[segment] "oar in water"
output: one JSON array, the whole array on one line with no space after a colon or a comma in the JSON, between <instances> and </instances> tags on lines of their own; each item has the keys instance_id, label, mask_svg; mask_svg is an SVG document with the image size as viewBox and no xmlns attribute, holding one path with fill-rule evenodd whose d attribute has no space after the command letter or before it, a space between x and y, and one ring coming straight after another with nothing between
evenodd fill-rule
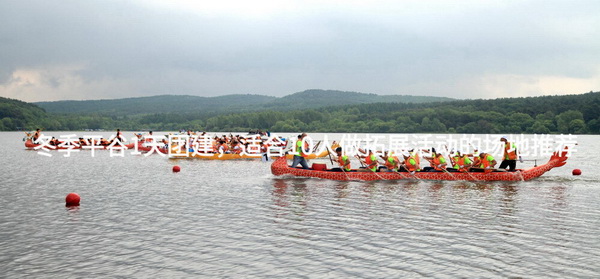
<instances>
[{"instance_id":1,"label":"oar in water","mask_svg":"<svg viewBox=\"0 0 600 279\"><path fill-rule=\"evenodd\" d=\"M468 169L465 171L460 171L460 172L468 174L474 181L481 181L475 177L470 173Z\"/></svg>"},{"instance_id":2,"label":"oar in water","mask_svg":"<svg viewBox=\"0 0 600 279\"><path fill-rule=\"evenodd\" d=\"M443 171L452 177L452 180L457 180L455 176L451 174L448 170L445 169L447 168L442 168Z\"/></svg>"},{"instance_id":3,"label":"oar in water","mask_svg":"<svg viewBox=\"0 0 600 279\"><path fill-rule=\"evenodd\" d=\"M420 180L420 178L419 178L413 174L413 173L409 171L407 167L405 165L401 164L402 167L414 178L418 180Z\"/></svg>"}]
</instances>

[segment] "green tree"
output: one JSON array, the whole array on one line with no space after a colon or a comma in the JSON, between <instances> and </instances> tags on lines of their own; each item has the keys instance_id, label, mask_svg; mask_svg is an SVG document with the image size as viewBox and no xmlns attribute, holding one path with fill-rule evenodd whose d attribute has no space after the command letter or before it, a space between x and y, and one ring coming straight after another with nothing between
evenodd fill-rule
<instances>
[{"instance_id":1,"label":"green tree","mask_svg":"<svg viewBox=\"0 0 600 279\"><path fill-rule=\"evenodd\" d=\"M564 133L574 133L578 131L581 131L585 129L585 123L583 119L583 115L580 111L576 110L568 110L556 116L557 127L559 132ZM574 121L576 120L582 120L580 121ZM583 126L581 125L583 122Z\"/></svg>"}]
</instances>

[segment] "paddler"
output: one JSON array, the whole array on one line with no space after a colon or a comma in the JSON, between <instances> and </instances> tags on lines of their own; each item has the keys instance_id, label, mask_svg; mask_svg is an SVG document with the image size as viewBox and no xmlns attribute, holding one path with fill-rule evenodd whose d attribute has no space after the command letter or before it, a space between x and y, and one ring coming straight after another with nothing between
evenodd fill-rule
<instances>
[{"instance_id":1,"label":"paddler","mask_svg":"<svg viewBox=\"0 0 600 279\"><path fill-rule=\"evenodd\" d=\"M488 153L483 152L479 154L479 165L475 166L481 169L482 169L487 172L490 171L494 168L497 163L493 156Z\"/></svg>"},{"instance_id":2,"label":"paddler","mask_svg":"<svg viewBox=\"0 0 600 279\"><path fill-rule=\"evenodd\" d=\"M351 171L351 165L350 160L348 156L344 154L342 154L342 147L338 147L335 151L337 156L337 161L341 169L345 171Z\"/></svg>"},{"instance_id":3,"label":"paddler","mask_svg":"<svg viewBox=\"0 0 600 279\"><path fill-rule=\"evenodd\" d=\"M436 152L435 148L432 147L431 151L432 155L431 157L423 157L430 162L430 167L424 168L425 171L433 171L431 170L439 171L443 171L445 170L447 165L446 160L442 154L438 152Z\"/></svg>"},{"instance_id":4,"label":"paddler","mask_svg":"<svg viewBox=\"0 0 600 279\"><path fill-rule=\"evenodd\" d=\"M379 164L377 158L373 152L373 150L369 148L368 153L366 156L362 156L358 155L360 160L360 158L364 158L365 160L367 170L374 172L376 172Z\"/></svg>"},{"instance_id":5,"label":"paddler","mask_svg":"<svg viewBox=\"0 0 600 279\"><path fill-rule=\"evenodd\" d=\"M117 129L115 138L114 139L114 140L118 140L120 142L124 142L124 137L123 139L122 132L121 133L120 129Z\"/></svg>"},{"instance_id":6,"label":"paddler","mask_svg":"<svg viewBox=\"0 0 600 279\"><path fill-rule=\"evenodd\" d=\"M396 156L395 155L393 151L388 151L388 152L381 156L385 163L384 164L388 171L393 172L397 172L399 168L400 164L398 157Z\"/></svg>"},{"instance_id":7,"label":"paddler","mask_svg":"<svg viewBox=\"0 0 600 279\"><path fill-rule=\"evenodd\" d=\"M419 170L419 165L414 155L413 155L409 152L403 152L402 156L403 154L404 161L400 169L400 171L407 171L413 173L418 170Z\"/></svg>"},{"instance_id":8,"label":"paddler","mask_svg":"<svg viewBox=\"0 0 600 279\"><path fill-rule=\"evenodd\" d=\"M506 169L508 167L510 172L511 171L515 171L516 167L516 161L518 157L516 145L513 143L508 141L508 139L506 136L502 136L500 140L503 144L503 149L504 153L503 156L503 160L498 168L502 169Z\"/></svg>"},{"instance_id":9,"label":"paddler","mask_svg":"<svg viewBox=\"0 0 600 279\"><path fill-rule=\"evenodd\" d=\"M473 164L472 160L466 155L468 154L462 154L459 149L458 151L457 149L456 154L453 158L454 162L455 162L454 169L461 172L465 172L469 170L469 169Z\"/></svg>"},{"instance_id":10,"label":"paddler","mask_svg":"<svg viewBox=\"0 0 600 279\"><path fill-rule=\"evenodd\" d=\"M460 151L456 151L453 149L449 151L448 157L450 161L451 168L447 169L450 171L455 171L459 170L458 162L460 159ZM447 151L447 146L446 149Z\"/></svg>"},{"instance_id":11,"label":"paddler","mask_svg":"<svg viewBox=\"0 0 600 279\"><path fill-rule=\"evenodd\" d=\"M41 135L41 131L38 127L38 129L36 129L35 133L34 133L32 138L33 142L36 142L37 140Z\"/></svg>"}]
</instances>

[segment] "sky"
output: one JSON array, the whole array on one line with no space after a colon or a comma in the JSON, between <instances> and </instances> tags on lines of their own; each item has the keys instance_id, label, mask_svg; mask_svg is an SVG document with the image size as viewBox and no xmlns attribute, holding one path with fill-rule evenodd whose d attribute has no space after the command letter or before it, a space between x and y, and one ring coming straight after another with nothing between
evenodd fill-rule
<instances>
[{"instance_id":1,"label":"sky","mask_svg":"<svg viewBox=\"0 0 600 279\"><path fill-rule=\"evenodd\" d=\"M166 0L55 0L0 0L0 96L31 102L63 100L107 99L170 94L208 96L235 94L254 94L282 96L310 89L326 89L381 94L440 96L468 99L577 94L600 90L600 1L465 0L459 1L398 0L290 1L284 0L220 1Z\"/></svg>"}]
</instances>

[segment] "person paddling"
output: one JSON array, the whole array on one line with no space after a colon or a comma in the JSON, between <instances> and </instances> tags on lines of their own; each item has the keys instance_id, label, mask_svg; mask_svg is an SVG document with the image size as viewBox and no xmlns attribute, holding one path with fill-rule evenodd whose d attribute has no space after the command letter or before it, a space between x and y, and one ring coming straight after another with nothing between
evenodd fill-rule
<instances>
[{"instance_id":1,"label":"person paddling","mask_svg":"<svg viewBox=\"0 0 600 279\"><path fill-rule=\"evenodd\" d=\"M479 165L475 165L480 169L480 172L482 168L485 172L491 172L497 163L493 156L488 153L483 152L479 154Z\"/></svg>"},{"instance_id":2,"label":"person paddling","mask_svg":"<svg viewBox=\"0 0 600 279\"><path fill-rule=\"evenodd\" d=\"M403 152L402 156L403 154L404 161L400 170L400 171L404 171L411 172L413 175L415 171L419 170L419 165L413 154L409 152Z\"/></svg>"},{"instance_id":3,"label":"person paddling","mask_svg":"<svg viewBox=\"0 0 600 279\"><path fill-rule=\"evenodd\" d=\"M37 140L41 135L41 131L38 127L33 135L32 141L34 142L38 141Z\"/></svg>"},{"instance_id":4,"label":"person paddling","mask_svg":"<svg viewBox=\"0 0 600 279\"><path fill-rule=\"evenodd\" d=\"M461 172L467 172L469 169L473 164L472 160L466 155L468 154L462 154L460 150L457 150L456 153L455 157L452 158L456 161L455 162L454 169Z\"/></svg>"},{"instance_id":5,"label":"person paddling","mask_svg":"<svg viewBox=\"0 0 600 279\"><path fill-rule=\"evenodd\" d=\"M337 156L337 161L341 169L346 172L351 171L351 165L349 157L346 155L342 154L342 147L338 147L335 151Z\"/></svg>"},{"instance_id":6,"label":"person paddling","mask_svg":"<svg viewBox=\"0 0 600 279\"><path fill-rule=\"evenodd\" d=\"M511 171L515 171L516 167L516 163L518 156L517 152L517 148L515 144L511 142L509 142L507 137L505 136L504 136L500 139L504 146L503 150L504 152L503 156L503 160L498 168L502 169L506 169L508 167L510 172Z\"/></svg>"},{"instance_id":7,"label":"person paddling","mask_svg":"<svg viewBox=\"0 0 600 279\"><path fill-rule=\"evenodd\" d=\"M393 151L389 151L386 155L383 155L381 156L385 163L384 164L387 169L392 172L397 172L399 168L400 164L398 157L396 156L395 155Z\"/></svg>"},{"instance_id":8,"label":"person paddling","mask_svg":"<svg viewBox=\"0 0 600 279\"><path fill-rule=\"evenodd\" d=\"M438 171L444 171L447 165L446 160L442 154L438 152L436 152L435 148L431 148L432 156L430 157L423 157L430 162L430 167L424 168L425 171L431 171L433 170Z\"/></svg>"},{"instance_id":9,"label":"person paddling","mask_svg":"<svg viewBox=\"0 0 600 279\"><path fill-rule=\"evenodd\" d=\"M370 150L369 148L368 153L366 156L359 156L359 160L361 158L365 158L366 167L369 171L376 172L378 167L378 163L377 158L371 149Z\"/></svg>"}]
</instances>

